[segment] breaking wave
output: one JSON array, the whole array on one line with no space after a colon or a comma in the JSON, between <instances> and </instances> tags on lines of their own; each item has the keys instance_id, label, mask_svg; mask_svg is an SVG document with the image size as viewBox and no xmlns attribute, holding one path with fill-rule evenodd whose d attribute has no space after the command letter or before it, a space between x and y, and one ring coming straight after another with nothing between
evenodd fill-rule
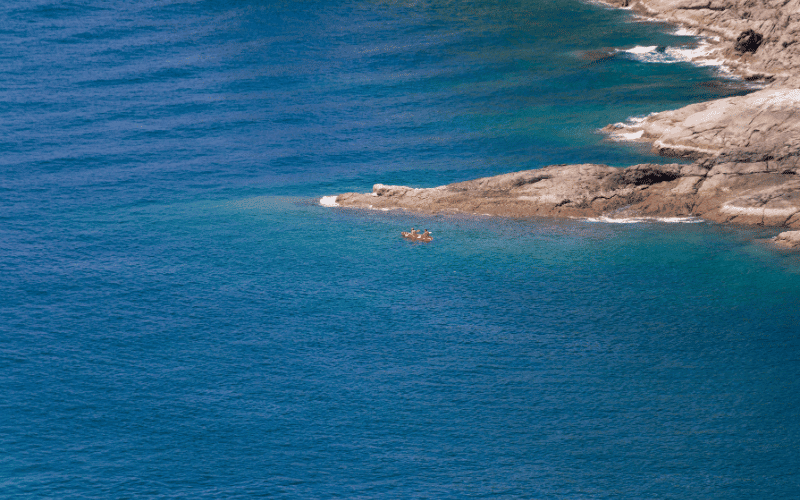
<instances>
[{"instance_id":1,"label":"breaking wave","mask_svg":"<svg viewBox=\"0 0 800 500\"><path fill-rule=\"evenodd\" d=\"M619 49L616 52L625 54L641 62L654 63L664 63L668 64L686 62L699 66L713 66L725 73L729 72L723 60L714 56L715 49L708 43L704 41L694 48L662 46L636 46L632 48L623 50Z\"/></svg>"},{"instance_id":2,"label":"breaking wave","mask_svg":"<svg viewBox=\"0 0 800 500\"><path fill-rule=\"evenodd\" d=\"M339 206L337 202L336 203L337 196L333 195L335 196L325 196L321 197L319 203L321 206L330 207L337 207Z\"/></svg>"}]
</instances>

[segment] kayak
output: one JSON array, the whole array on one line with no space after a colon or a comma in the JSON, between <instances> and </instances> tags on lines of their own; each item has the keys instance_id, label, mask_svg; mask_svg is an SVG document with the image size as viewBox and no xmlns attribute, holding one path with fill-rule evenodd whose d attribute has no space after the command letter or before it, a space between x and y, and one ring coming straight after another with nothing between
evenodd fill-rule
<instances>
[{"instance_id":1,"label":"kayak","mask_svg":"<svg viewBox=\"0 0 800 500\"><path fill-rule=\"evenodd\" d=\"M419 234L413 234L409 232L401 232L402 237L406 239L411 241L430 242L432 241L432 237L430 235L426 236Z\"/></svg>"}]
</instances>

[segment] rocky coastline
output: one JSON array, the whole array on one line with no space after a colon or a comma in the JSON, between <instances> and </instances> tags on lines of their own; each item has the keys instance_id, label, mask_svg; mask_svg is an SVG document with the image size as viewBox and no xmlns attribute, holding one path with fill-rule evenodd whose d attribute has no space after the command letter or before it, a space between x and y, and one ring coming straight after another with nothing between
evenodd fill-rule
<instances>
[{"instance_id":1,"label":"rocky coastline","mask_svg":"<svg viewBox=\"0 0 800 500\"><path fill-rule=\"evenodd\" d=\"M797 70L800 65L800 0L599 0L604 4L614 7L629 9L641 16L665 21L682 27L695 35L702 36L708 49L696 55L696 59L715 59L724 61L725 66L733 73L746 79L770 82L784 88L800 86L800 74Z\"/></svg>"},{"instance_id":2,"label":"rocky coastline","mask_svg":"<svg viewBox=\"0 0 800 500\"><path fill-rule=\"evenodd\" d=\"M766 87L747 95L694 104L677 110L655 113L638 122L608 125L604 130L612 140L647 142L661 155L693 160L693 164L635 165L625 169L593 164L552 166L424 189L376 184L371 193L344 193L335 198L339 206L379 209L399 208L428 213L453 212L518 217L538 216L627 218L636 217L698 217L710 221L800 229L800 34L800 0L606 0L612 6L631 9L638 14L678 24L709 40L712 48L698 57L721 59L732 72L746 79L762 81ZM800 245L795 235L776 242L789 246Z\"/></svg>"}]
</instances>

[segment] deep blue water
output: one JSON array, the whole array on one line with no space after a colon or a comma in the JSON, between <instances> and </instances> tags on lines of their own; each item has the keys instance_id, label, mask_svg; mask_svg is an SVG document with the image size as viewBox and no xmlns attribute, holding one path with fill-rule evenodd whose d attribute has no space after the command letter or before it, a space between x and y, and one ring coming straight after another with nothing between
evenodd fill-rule
<instances>
[{"instance_id":1,"label":"deep blue water","mask_svg":"<svg viewBox=\"0 0 800 500\"><path fill-rule=\"evenodd\" d=\"M615 49L697 43L664 24L636 21L628 13L574 1L448 2L261 2L5 2L0 11L0 498L721 498L797 498L800 494L800 256L772 248L765 240L779 230L707 224L607 224L578 220L513 220L342 210L318 206L319 196L370 188L376 182L429 186L557 163L600 162L615 165L668 161L639 148L604 141L595 129L629 117L747 91L742 84L687 64L647 64ZM397 234L411 226L430 228L436 239L429 245L407 244Z\"/></svg>"}]
</instances>

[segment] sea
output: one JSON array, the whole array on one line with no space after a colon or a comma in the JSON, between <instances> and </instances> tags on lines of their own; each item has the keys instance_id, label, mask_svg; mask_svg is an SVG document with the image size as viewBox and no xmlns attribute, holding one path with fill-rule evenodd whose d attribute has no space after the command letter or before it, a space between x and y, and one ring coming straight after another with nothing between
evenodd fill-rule
<instances>
[{"instance_id":1,"label":"sea","mask_svg":"<svg viewBox=\"0 0 800 500\"><path fill-rule=\"evenodd\" d=\"M652 155L647 146L611 141L598 128L705 100L746 94L754 85L731 78L723 66L688 63L704 43L678 27L598 4L569 0L342 0L335 2L260 0L7 0L0 10L0 499L329 499L800 499L800 256L770 244L780 228L714 224L698 220L529 219L349 209L320 205L321 198L351 191L369 192L375 183L428 187L554 164L601 163L616 166L677 161ZM415 245L399 235L412 227L431 230L433 242Z\"/></svg>"}]
</instances>

